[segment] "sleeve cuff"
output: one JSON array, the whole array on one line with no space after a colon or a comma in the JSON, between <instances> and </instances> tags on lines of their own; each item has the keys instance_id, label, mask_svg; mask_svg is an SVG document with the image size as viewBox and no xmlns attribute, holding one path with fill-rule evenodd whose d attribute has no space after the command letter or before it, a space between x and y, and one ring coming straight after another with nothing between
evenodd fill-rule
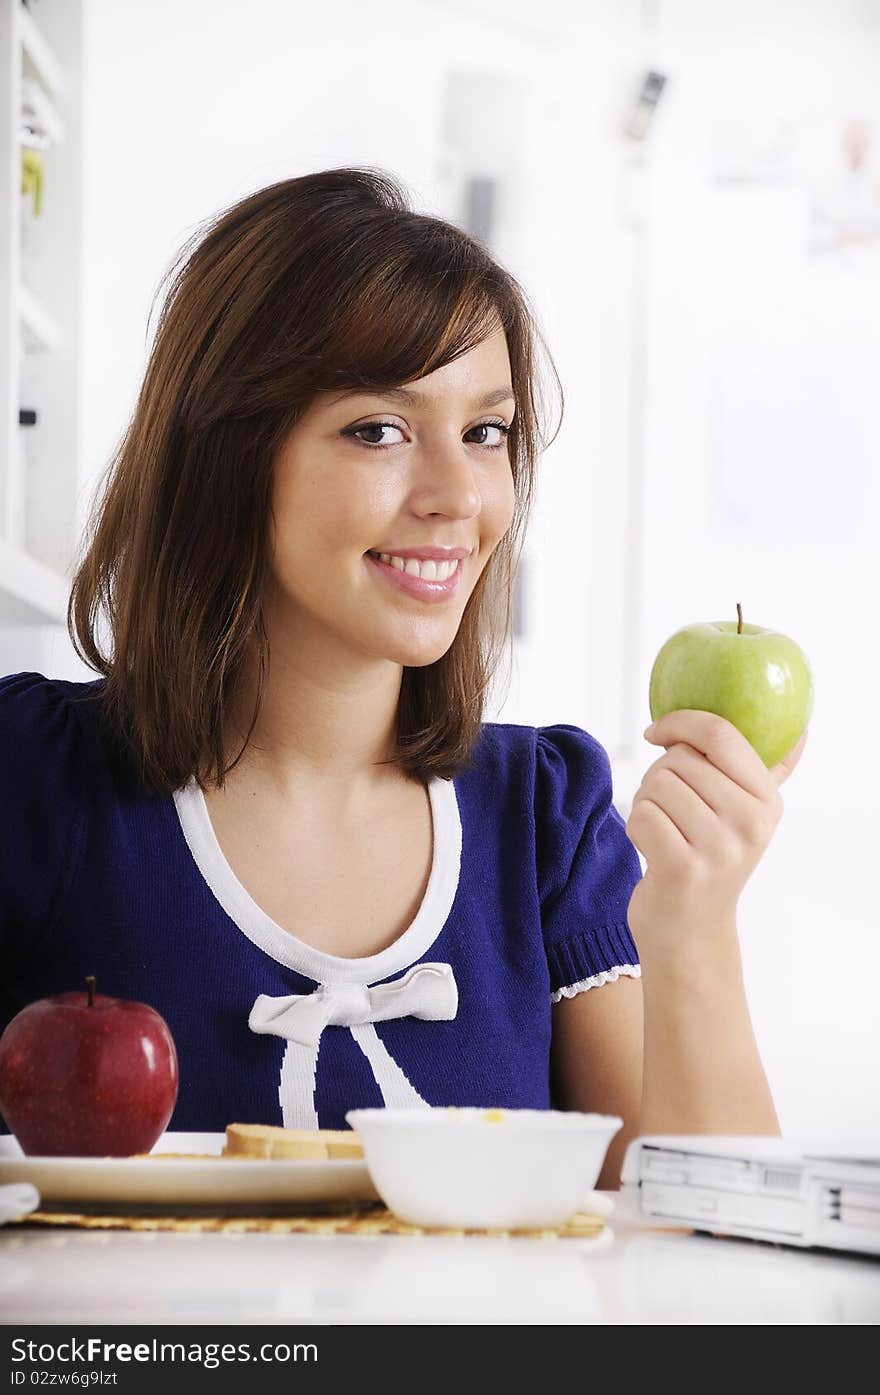
<instances>
[{"instance_id":1,"label":"sleeve cuff","mask_svg":"<svg viewBox=\"0 0 880 1395\"><path fill-rule=\"evenodd\" d=\"M636 978L641 978L641 969L639 965L628 964L618 966L571 985L564 986L551 994L551 1003L557 1003L564 998L572 998L585 991L608 982L616 981L621 975Z\"/></svg>"},{"instance_id":2,"label":"sleeve cuff","mask_svg":"<svg viewBox=\"0 0 880 1395\"><path fill-rule=\"evenodd\" d=\"M632 973L632 969L639 969L639 955L627 923L623 921L592 932L574 936L557 945L550 945L547 950L552 1000L557 1002L560 996L572 996L584 988L609 981L612 972L615 978L622 972L638 977L641 973Z\"/></svg>"}]
</instances>

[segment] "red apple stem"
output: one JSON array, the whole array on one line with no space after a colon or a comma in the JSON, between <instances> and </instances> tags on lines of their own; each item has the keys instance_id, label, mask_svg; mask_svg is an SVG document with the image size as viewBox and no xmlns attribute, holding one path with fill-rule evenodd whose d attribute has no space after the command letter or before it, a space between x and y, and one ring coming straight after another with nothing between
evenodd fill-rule
<instances>
[{"instance_id":1,"label":"red apple stem","mask_svg":"<svg viewBox=\"0 0 880 1395\"><path fill-rule=\"evenodd\" d=\"M96 980L95 976L87 976L86 981L88 992L88 1006L93 1008L94 1004Z\"/></svg>"},{"instance_id":2,"label":"red apple stem","mask_svg":"<svg viewBox=\"0 0 880 1395\"><path fill-rule=\"evenodd\" d=\"M736 603L736 607L738 615L737 634L742 634L743 630L743 623L742 608L740 603Z\"/></svg>"}]
</instances>

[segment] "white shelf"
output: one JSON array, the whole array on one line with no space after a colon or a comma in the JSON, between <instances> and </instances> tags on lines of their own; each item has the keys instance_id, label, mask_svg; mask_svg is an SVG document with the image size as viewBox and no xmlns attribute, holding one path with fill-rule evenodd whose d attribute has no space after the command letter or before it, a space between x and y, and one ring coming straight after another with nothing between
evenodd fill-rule
<instances>
[{"instance_id":1,"label":"white shelf","mask_svg":"<svg viewBox=\"0 0 880 1395\"><path fill-rule=\"evenodd\" d=\"M55 105L41 84L31 79L23 78L22 107L22 120L24 125L24 114L26 107L29 123L43 128L46 137L50 143L61 144L65 139L65 128L64 123ZM32 143L23 134L20 141L24 146ZM43 148L41 143L37 148Z\"/></svg>"},{"instance_id":2,"label":"white shelf","mask_svg":"<svg viewBox=\"0 0 880 1395\"><path fill-rule=\"evenodd\" d=\"M20 549L0 538L0 624L66 624L67 606L70 586L68 580L37 561Z\"/></svg>"},{"instance_id":3,"label":"white shelf","mask_svg":"<svg viewBox=\"0 0 880 1395\"><path fill-rule=\"evenodd\" d=\"M52 316L28 288L20 284L18 288L18 306L22 346L27 352L56 351L62 346L63 340L62 332Z\"/></svg>"},{"instance_id":4,"label":"white shelf","mask_svg":"<svg viewBox=\"0 0 880 1395\"><path fill-rule=\"evenodd\" d=\"M24 65L25 75L36 77L55 97L63 97L68 89L62 66L29 12L23 6L19 6L18 13L19 29L25 62Z\"/></svg>"},{"instance_id":5,"label":"white shelf","mask_svg":"<svg viewBox=\"0 0 880 1395\"><path fill-rule=\"evenodd\" d=\"M6 669L14 668L18 651L30 653L33 640L20 633L27 627L65 627L69 584L66 573L76 549L81 448L80 419L81 387L82 123L83 12L81 0L39 0L36 17L18 0L0 0L0 71L8 75L9 100L0 103L0 186L8 197L0 197L0 652ZM21 165L26 146L36 151L42 166L41 210L35 214L30 197L21 196ZM36 425L23 430L18 426L21 407L37 411Z\"/></svg>"}]
</instances>

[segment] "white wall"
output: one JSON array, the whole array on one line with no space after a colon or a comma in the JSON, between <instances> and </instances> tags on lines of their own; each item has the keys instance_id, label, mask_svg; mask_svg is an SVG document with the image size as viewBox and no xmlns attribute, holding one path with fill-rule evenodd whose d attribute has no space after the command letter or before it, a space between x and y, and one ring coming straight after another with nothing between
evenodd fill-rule
<instances>
[{"instance_id":1,"label":"white wall","mask_svg":"<svg viewBox=\"0 0 880 1395\"><path fill-rule=\"evenodd\" d=\"M710 184L713 120L738 134L763 118L819 119L873 99L878 57L878 4L675 0L515 5L329 0L319 8L266 0L156 0L148 6L86 0L85 498L128 420L146 362L151 300L173 254L200 221L259 185L331 165L372 162L402 175L423 209L447 215L439 136L447 71L510 75L522 85L521 143L498 252L526 287L539 313L567 392L566 424L543 463L538 507L528 548L528 635L519 647L512 690L499 715L514 722L580 722L612 753L618 804L624 811L655 751L642 743L651 659L666 635L690 620L729 617L738 599L752 620L787 631L801 642L815 664L818 699L806 756L786 790L787 814L742 903L741 929L756 1030L787 1131L880 1129L880 1048L871 998L880 958L870 875L876 823L878 674L863 616L866 599L877 594L877 514L860 508L865 535L798 540L810 510L772 505L771 539L722 541L709 509L711 362L735 321L742 342L778 343L804 316L804 270L785 239L783 205L796 228L797 194L717 191ZM621 117L642 64L668 71L670 81L647 153L620 138ZM6 636L5 666L87 677L60 637ZM821 344L837 299L811 302ZM842 353L856 330L838 326Z\"/></svg>"},{"instance_id":2,"label":"white wall","mask_svg":"<svg viewBox=\"0 0 880 1395\"><path fill-rule=\"evenodd\" d=\"M880 116L880 6L848 3L704 5L694 0L663 0L656 60L670 78L652 173L652 244L639 688L645 693L653 657L666 636L690 619L734 619L737 600L753 622L788 632L802 644L815 670L816 704L805 755L783 791L787 811L742 900L740 921L750 1002L765 1062L787 1131L810 1132L820 1122L841 1133L880 1131L880 1049L875 991L880 965L880 919L874 873L878 836L880 669L870 613L880 592L880 493L875 482L880 446L880 271L871 259L857 267L810 261L805 254L807 210L800 170L828 159L827 132L846 117ZM797 177L763 187L709 182L721 151L770 145L789 125ZM750 521L737 532L714 517L712 489L721 448L732 450ZM722 440L717 439L718 378L723 364L730 395Z\"/></svg>"}]
</instances>

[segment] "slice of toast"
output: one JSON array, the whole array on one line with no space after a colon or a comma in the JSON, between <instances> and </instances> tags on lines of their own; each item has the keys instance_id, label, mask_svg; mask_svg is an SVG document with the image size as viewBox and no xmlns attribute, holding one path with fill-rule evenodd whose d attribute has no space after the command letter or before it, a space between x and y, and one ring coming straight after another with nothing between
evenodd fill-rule
<instances>
[{"instance_id":1,"label":"slice of toast","mask_svg":"<svg viewBox=\"0 0 880 1395\"><path fill-rule=\"evenodd\" d=\"M353 1130L289 1129L277 1126L231 1123L226 1127L226 1142L222 1157L237 1159L252 1158L314 1160L341 1158L363 1158L363 1149L358 1135Z\"/></svg>"},{"instance_id":2,"label":"slice of toast","mask_svg":"<svg viewBox=\"0 0 880 1395\"><path fill-rule=\"evenodd\" d=\"M219 1154L198 1154L194 1153L152 1152L154 1153L130 1155L129 1160L172 1161L216 1161Z\"/></svg>"}]
</instances>

